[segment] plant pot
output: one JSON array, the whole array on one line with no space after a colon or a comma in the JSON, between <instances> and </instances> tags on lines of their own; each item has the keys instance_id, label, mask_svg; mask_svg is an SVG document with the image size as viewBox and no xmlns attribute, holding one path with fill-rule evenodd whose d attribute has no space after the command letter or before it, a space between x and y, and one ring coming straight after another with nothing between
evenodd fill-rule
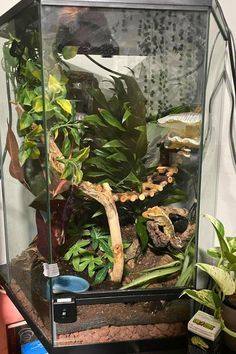
<instances>
[{"instance_id":1,"label":"plant pot","mask_svg":"<svg viewBox=\"0 0 236 354\"><path fill-rule=\"evenodd\" d=\"M224 302L222 306L222 316L224 320L226 327L231 330L235 332L236 332L236 295L234 295L234 296ZM233 351L236 352L236 337L231 336L226 333L224 333L224 341L227 347Z\"/></svg>"}]
</instances>

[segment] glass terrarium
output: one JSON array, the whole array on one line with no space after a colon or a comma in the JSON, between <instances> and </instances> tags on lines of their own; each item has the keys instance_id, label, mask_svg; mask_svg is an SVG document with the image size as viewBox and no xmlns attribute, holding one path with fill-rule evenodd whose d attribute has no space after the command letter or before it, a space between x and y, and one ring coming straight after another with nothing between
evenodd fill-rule
<instances>
[{"instance_id":1,"label":"glass terrarium","mask_svg":"<svg viewBox=\"0 0 236 354\"><path fill-rule=\"evenodd\" d=\"M171 0L83 1L23 0L0 18L1 64L1 177L7 261L1 268L2 281L15 303L28 319L47 348L56 353L81 349L85 353L100 349L104 353L107 348L114 350L124 343L123 352L132 352L162 337L183 336L190 311L189 301L177 298L185 287L195 287L197 280L194 265L202 249L212 242L211 233L204 224L203 213L214 214L217 180L219 143L226 48L224 23L218 11L216 3L209 0Z\"/></svg>"}]
</instances>

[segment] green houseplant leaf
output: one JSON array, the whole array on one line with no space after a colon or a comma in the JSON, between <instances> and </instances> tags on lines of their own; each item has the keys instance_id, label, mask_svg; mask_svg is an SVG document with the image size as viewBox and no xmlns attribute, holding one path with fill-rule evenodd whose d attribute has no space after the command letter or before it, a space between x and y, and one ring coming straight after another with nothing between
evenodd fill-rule
<instances>
[{"instance_id":1,"label":"green houseplant leaf","mask_svg":"<svg viewBox=\"0 0 236 354\"><path fill-rule=\"evenodd\" d=\"M230 246L225 236L224 227L222 223L218 220L212 216L206 213L205 218L206 216L213 226L216 232L219 242L222 255L222 257L224 257L230 261L228 262L235 263L236 263L236 255L234 255L231 251Z\"/></svg>"},{"instance_id":2,"label":"green houseplant leaf","mask_svg":"<svg viewBox=\"0 0 236 354\"><path fill-rule=\"evenodd\" d=\"M213 292L210 290L205 290L207 289L201 290L194 290L186 289L188 290L184 290L181 295L182 296L186 294L187 295L197 302L215 311L220 304L221 302L221 300L218 295Z\"/></svg>"},{"instance_id":3,"label":"green houseplant leaf","mask_svg":"<svg viewBox=\"0 0 236 354\"><path fill-rule=\"evenodd\" d=\"M197 266L200 269L205 272L213 279L224 295L231 295L235 293L235 282L232 278L228 272L216 266L211 265L203 263L198 263Z\"/></svg>"}]
</instances>

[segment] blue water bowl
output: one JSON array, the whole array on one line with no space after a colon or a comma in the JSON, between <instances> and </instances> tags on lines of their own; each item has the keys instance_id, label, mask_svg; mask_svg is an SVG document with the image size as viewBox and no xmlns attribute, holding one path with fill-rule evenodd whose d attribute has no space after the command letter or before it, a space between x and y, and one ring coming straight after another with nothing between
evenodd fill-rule
<instances>
[{"instance_id":1,"label":"blue water bowl","mask_svg":"<svg viewBox=\"0 0 236 354\"><path fill-rule=\"evenodd\" d=\"M88 290L90 285L87 280L77 276L65 275L61 275L54 278L52 278L52 290L54 294L67 293L79 293L84 292ZM47 291L46 295L47 299L49 299L50 287L50 283L48 279L47 284Z\"/></svg>"}]
</instances>

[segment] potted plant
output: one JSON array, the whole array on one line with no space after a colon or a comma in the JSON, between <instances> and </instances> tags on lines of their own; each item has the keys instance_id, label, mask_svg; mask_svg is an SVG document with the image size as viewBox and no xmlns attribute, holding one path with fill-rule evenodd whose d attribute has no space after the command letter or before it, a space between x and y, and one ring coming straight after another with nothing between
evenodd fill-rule
<instances>
[{"instance_id":1,"label":"potted plant","mask_svg":"<svg viewBox=\"0 0 236 354\"><path fill-rule=\"evenodd\" d=\"M183 291L181 296L185 294L189 296L197 302L205 306L214 312L215 317L220 320L221 325L224 335L225 343L231 350L236 351L236 237L226 237L223 224L217 219L209 215L205 215L214 227L219 241L219 246L207 250L207 254L215 261L215 265L204 263L197 263L196 266L201 270L208 274L212 279L212 287L208 289L195 290L189 289Z\"/></svg>"}]
</instances>

